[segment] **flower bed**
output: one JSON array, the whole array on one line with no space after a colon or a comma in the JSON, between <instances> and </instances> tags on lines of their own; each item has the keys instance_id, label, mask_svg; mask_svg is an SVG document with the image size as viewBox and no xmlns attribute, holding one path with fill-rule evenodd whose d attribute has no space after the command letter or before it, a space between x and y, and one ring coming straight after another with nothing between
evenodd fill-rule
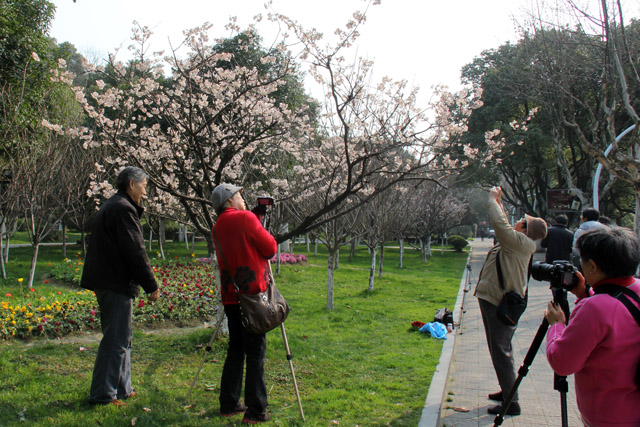
<instances>
[{"instance_id":1,"label":"flower bed","mask_svg":"<svg viewBox=\"0 0 640 427\"><path fill-rule=\"evenodd\" d=\"M94 293L88 290L59 292L55 297L40 295L34 288L24 297L17 297L10 294L4 295L0 307L0 338L25 338L33 336L59 337L72 332L100 329L100 313ZM186 260L175 259L168 262L154 265L154 269L161 293L160 299L153 303L148 303L144 295L134 301L133 322L142 323L154 323L166 321L184 322L195 319L208 319L215 316L217 308L217 293L211 265L194 259ZM72 262L67 259L54 270L55 277L78 283L81 261Z\"/></svg>"},{"instance_id":2,"label":"flower bed","mask_svg":"<svg viewBox=\"0 0 640 427\"><path fill-rule=\"evenodd\" d=\"M280 262L283 263L294 264L299 263L308 262L308 260L306 256L302 254L298 254L298 255L291 253L281 253L280 256ZM275 255L271 258L270 262L276 262L277 260L277 255Z\"/></svg>"}]
</instances>

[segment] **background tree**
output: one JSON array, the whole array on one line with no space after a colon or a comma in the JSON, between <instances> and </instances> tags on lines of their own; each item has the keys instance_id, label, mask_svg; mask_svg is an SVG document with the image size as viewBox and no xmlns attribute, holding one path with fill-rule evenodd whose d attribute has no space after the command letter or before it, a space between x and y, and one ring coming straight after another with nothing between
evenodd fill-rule
<instances>
[{"instance_id":1,"label":"background tree","mask_svg":"<svg viewBox=\"0 0 640 427\"><path fill-rule=\"evenodd\" d=\"M552 188L567 188L583 206L593 204L592 186L595 170L600 158L594 154L594 148L599 147L601 156L618 134L634 122L624 99L633 99L637 91L632 52L621 55L621 46L630 46L638 39L635 21L625 26L619 4L615 4L613 18L605 19L614 2L600 1L600 14L579 9L577 2L566 2L564 12L550 20L540 14L533 16L520 41L515 45L507 44L494 51L487 51L463 69L463 77L465 81L483 89L483 107L474 111L469 122L469 131L463 138L464 143L476 147L485 147L487 133L501 141L503 146L495 165L484 173L483 185L500 184L507 188L511 203L542 216L547 214L546 190ZM620 151L629 154L609 156L609 167L603 175L601 196L605 213L622 221L630 212L625 187L635 192L633 175L634 135L629 135L622 140ZM614 174L608 169L625 170ZM629 65L614 66L618 62Z\"/></svg>"}]
</instances>

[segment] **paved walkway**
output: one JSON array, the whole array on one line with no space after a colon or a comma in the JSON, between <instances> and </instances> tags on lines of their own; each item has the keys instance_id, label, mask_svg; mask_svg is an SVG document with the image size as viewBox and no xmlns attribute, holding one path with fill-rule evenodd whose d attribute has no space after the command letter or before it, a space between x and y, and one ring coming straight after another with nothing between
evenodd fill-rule
<instances>
[{"instance_id":1,"label":"paved walkway","mask_svg":"<svg viewBox=\"0 0 640 427\"><path fill-rule=\"evenodd\" d=\"M471 272L465 271L462 281L454 315L456 324L462 320L462 326L457 328L455 336L450 335L445 342L442 355L431 385L419 427L453 426L470 427L494 425L495 415L487 414L487 408L498 403L488 400L487 395L500 389L491 363L478 303L473 294L486 254L492 245L491 239L472 241L472 250L470 258ZM506 416L502 426L561 426L560 393L554 389L554 375L546 360L545 352L546 340L544 340L519 388L522 415L515 417ZM548 282L541 282L531 279L529 286L529 305L521 320L513 340L516 371L520 368L543 318L543 312L552 297ZM568 404L568 426L582 426L576 404L572 376L567 379L569 383ZM543 253L534 255L534 261L543 259ZM574 297L569 293L570 307L573 307ZM465 293L464 288L469 281L469 292ZM462 306L465 310L461 319Z\"/></svg>"}]
</instances>

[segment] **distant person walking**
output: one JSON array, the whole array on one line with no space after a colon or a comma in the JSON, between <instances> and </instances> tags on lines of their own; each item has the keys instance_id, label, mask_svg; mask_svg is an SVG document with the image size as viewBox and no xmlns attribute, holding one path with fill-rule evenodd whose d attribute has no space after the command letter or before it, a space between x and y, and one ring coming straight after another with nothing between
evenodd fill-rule
<instances>
[{"instance_id":1,"label":"distant person walking","mask_svg":"<svg viewBox=\"0 0 640 427\"><path fill-rule=\"evenodd\" d=\"M130 360L132 336L132 317L133 301L143 286L149 301L156 301L159 296L159 290L145 249L140 218L144 210L139 204L146 194L147 176L141 169L134 167L126 167L117 176L117 193L107 200L98 212L94 220L80 286L94 291L101 311L100 317L103 336L96 357L89 399L92 404L111 404L117 406L125 406L121 400L135 395L131 385L131 365Z\"/></svg>"},{"instance_id":2,"label":"distant person walking","mask_svg":"<svg viewBox=\"0 0 640 427\"><path fill-rule=\"evenodd\" d=\"M554 217L554 225L548 229L547 236L541 240L541 247L546 248L545 262L550 264L555 261L562 260L571 261L571 257L573 245L573 241L574 233L567 229L568 219L566 215L562 214Z\"/></svg>"},{"instance_id":3,"label":"distant person walking","mask_svg":"<svg viewBox=\"0 0 640 427\"><path fill-rule=\"evenodd\" d=\"M577 247L577 241L581 235L590 230L606 227L603 223L599 222L600 212L593 208L586 208L582 211L581 220L581 224L577 230L575 231L572 246L572 261L574 266L580 268L580 256Z\"/></svg>"}]
</instances>

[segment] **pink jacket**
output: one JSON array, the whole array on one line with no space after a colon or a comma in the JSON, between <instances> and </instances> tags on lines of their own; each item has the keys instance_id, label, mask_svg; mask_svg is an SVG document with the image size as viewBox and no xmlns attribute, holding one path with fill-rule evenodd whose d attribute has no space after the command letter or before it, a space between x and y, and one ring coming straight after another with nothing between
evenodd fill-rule
<instances>
[{"instance_id":1,"label":"pink jacket","mask_svg":"<svg viewBox=\"0 0 640 427\"><path fill-rule=\"evenodd\" d=\"M571 315L568 327L560 323L550 326L547 335L547 357L551 366L557 374L567 376L575 373L575 384L578 408L586 425L593 427L640 427L640 390L635 382L636 374L640 361L640 328L625 306L610 295L598 294L578 301ZM627 287L640 295L640 281L628 277Z\"/></svg>"}]
</instances>

